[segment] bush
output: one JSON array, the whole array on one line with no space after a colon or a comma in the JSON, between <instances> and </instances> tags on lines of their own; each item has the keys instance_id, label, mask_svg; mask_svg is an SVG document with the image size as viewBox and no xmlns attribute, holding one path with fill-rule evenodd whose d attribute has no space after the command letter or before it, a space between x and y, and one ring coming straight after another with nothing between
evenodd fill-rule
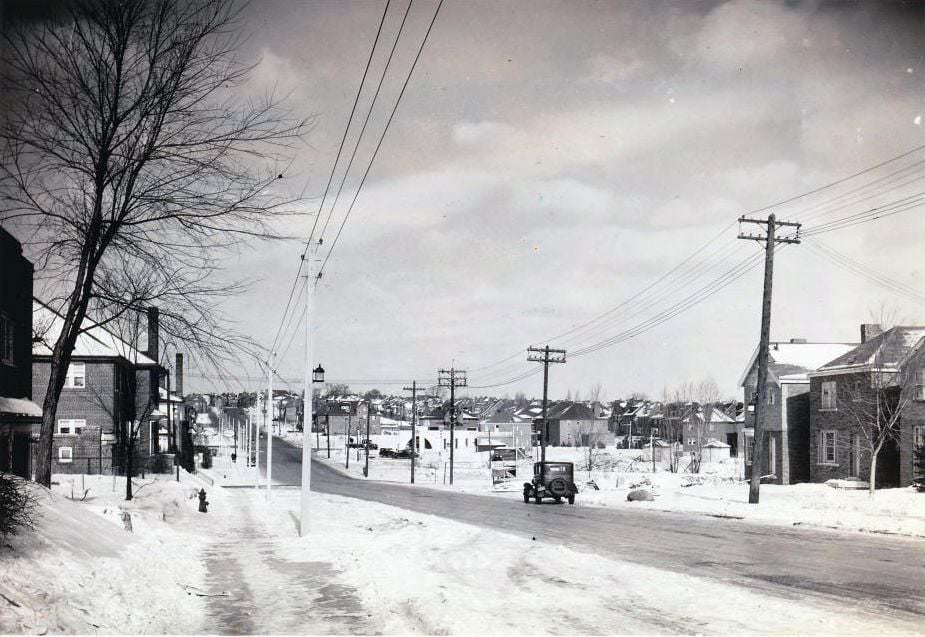
<instances>
[{"instance_id":1,"label":"bush","mask_svg":"<svg viewBox=\"0 0 925 637\"><path fill-rule=\"evenodd\" d=\"M14 535L24 529L33 530L37 506L37 500L28 482L18 477L0 473L0 537L5 538L9 535Z\"/></svg>"}]
</instances>

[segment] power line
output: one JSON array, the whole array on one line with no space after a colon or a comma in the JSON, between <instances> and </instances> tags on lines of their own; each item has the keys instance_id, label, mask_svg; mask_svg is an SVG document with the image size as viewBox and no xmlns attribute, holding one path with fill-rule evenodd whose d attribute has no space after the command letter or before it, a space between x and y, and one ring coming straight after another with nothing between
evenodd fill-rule
<instances>
[{"instance_id":1,"label":"power line","mask_svg":"<svg viewBox=\"0 0 925 637\"><path fill-rule=\"evenodd\" d=\"M387 0L379 23L374 41L367 60L345 128L322 198L303 253L303 262L310 245L328 193L348 135L355 113L378 43L389 8L391 0ZM298 280L298 274L295 279Z\"/></svg>"},{"instance_id":2,"label":"power line","mask_svg":"<svg viewBox=\"0 0 925 637\"><path fill-rule=\"evenodd\" d=\"M383 12L369 56L358 88L332 168L317 212L295 276L289 293L285 310L275 337L269 351L273 351L276 347L291 304L294 292L299 279L309 247L323 209L324 203L330 188L355 112L381 33L391 0L387 0Z\"/></svg>"},{"instance_id":3,"label":"power line","mask_svg":"<svg viewBox=\"0 0 925 637\"><path fill-rule=\"evenodd\" d=\"M319 276L323 271L334 250L366 180L400 103L424 48L444 1L440 0L438 4L419 48L406 77L394 106L387 121L364 174L332 244L319 270Z\"/></svg>"},{"instance_id":4,"label":"power line","mask_svg":"<svg viewBox=\"0 0 925 637\"><path fill-rule=\"evenodd\" d=\"M351 156L345 169L336 194L321 231L321 236L324 236L341 194L365 132L391 63L414 1L410 0L404 14L387 59L382 71L375 91L371 101L362 126L355 143Z\"/></svg>"}]
</instances>

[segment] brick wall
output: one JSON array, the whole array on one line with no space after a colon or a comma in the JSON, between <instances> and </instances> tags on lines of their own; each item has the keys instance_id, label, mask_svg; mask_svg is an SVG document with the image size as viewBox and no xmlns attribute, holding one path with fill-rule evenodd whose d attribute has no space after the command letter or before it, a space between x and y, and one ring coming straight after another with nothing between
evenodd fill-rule
<instances>
[{"instance_id":1,"label":"brick wall","mask_svg":"<svg viewBox=\"0 0 925 637\"><path fill-rule=\"evenodd\" d=\"M84 362L86 379L84 388L64 388L61 393L55 419L83 419L87 424L80 434L55 434L53 441L53 462L52 471L56 473L83 473L87 471L87 459L93 473L111 471L111 446L101 444L101 433L113 433L117 411L114 405L114 386L116 363L110 360L105 361L77 358L74 362ZM50 362L47 358L34 361L32 371L35 401L41 404L45 397L50 371ZM58 462L60 447L71 447L73 460L69 462Z\"/></svg>"}]
</instances>

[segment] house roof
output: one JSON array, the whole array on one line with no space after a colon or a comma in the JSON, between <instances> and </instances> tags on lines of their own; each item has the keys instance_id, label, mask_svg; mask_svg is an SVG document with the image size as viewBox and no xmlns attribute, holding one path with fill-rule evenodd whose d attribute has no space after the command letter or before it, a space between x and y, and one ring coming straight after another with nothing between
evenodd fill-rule
<instances>
[{"instance_id":1,"label":"house roof","mask_svg":"<svg viewBox=\"0 0 925 637\"><path fill-rule=\"evenodd\" d=\"M4 397L0 396L0 414L37 418L41 418L43 414L42 408L32 401L27 399Z\"/></svg>"},{"instance_id":2,"label":"house roof","mask_svg":"<svg viewBox=\"0 0 925 637\"><path fill-rule=\"evenodd\" d=\"M822 372L866 366L876 363L883 367L897 367L913 350L917 348L925 336L925 327L919 326L896 326L842 354L819 367L818 371Z\"/></svg>"},{"instance_id":3,"label":"house roof","mask_svg":"<svg viewBox=\"0 0 925 637\"><path fill-rule=\"evenodd\" d=\"M785 342L771 342L769 350L769 369L775 377L787 376L816 370L827 362L848 352L858 345L854 343L821 343L803 342L797 339ZM744 386L746 380L756 362L758 352L756 348L749 360L739 380L739 386Z\"/></svg>"},{"instance_id":4,"label":"house roof","mask_svg":"<svg viewBox=\"0 0 925 637\"><path fill-rule=\"evenodd\" d=\"M99 357L103 358L120 357L138 365L158 365L155 361L105 328L97 325L90 318L85 318L83 324L84 331L78 335L71 357ZM49 306L38 300L33 300L33 324L47 325L48 329L41 341L33 343L32 352L33 356L52 356L52 344L57 340L63 328L64 318Z\"/></svg>"},{"instance_id":5,"label":"house roof","mask_svg":"<svg viewBox=\"0 0 925 637\"><path fill-rule=\"evenodd\" d=\"M563 401L563 403L559 403L547 411L547 418L551 419L566 420L591 420L595 418L593 409L587 405L583 403Z\"/></svg>"}]
</instances>

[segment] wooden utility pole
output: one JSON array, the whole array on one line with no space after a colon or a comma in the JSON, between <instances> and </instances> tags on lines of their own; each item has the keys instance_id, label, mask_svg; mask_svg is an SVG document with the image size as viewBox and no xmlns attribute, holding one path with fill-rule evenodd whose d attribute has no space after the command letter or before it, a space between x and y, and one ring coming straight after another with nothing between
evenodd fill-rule
<instances>
[{"instance_id":1,"label":"wooden utility pole","mask_svg":"<svg viewBox=\"0 0 925 637\"><path fill-rule=\"evenodd\" d=\"M450 387L450 485L453 485L454 475L454 461L455 427L457 417L455 403L455 391L456 387L467 387L466 371L452 368L448 370L444 369L438 370L438 385L442 387Z\"/></svg>"},{"instance_id":2,"label":"wooden utility pole","mask_svg":"<svg viewBox=\"0 0 925 637\"><path fill-rule=\"evenodd\" d=\"M369 471L368 472L369 464L370 430L371 408L371 400L367 407L366 432L366 439L364 443L365 451L365 456L364 477L368 477Z\"/></svg>"},{"instance_id":3,"label":"wooden utility pole","mask_svg":"<svg viewBox=\"0 0 925 637\"><path fill-rule=\"evenodd\" d=\"M271 352L267 362L268 378L266 409L266 426L268 439L266 449L267 456L266 465L267 476L266 477L266 495L269 499L271 491L272 469L273 414L273 409L274 403L272 389L273 365L275 360L276 352ZM222 442L225 438L222 434Z\"/></svg>"},{"instance_id":4,"label":"wooden utility pole","mask_svg":"<svg viewBox=\"0 0 925 637\"><path fill-rule=\"evenodd\" d=\"M757 361L758 365L757 384L757 399L754 412L755 417L754 428L754 449L752 455L752 467L749 490L749 503L758 504L763 455L763 433L762 413L767 403L767 383L773 273L774 252L777 244L800 243L799 234L800 223L777 221L773 213L765 220L739 217L740 226L739 239L753 240L765 243L765 263L763 293L761 330ZM744 234L741 230L741 223L755 224L767 227L765 234ZM795 227L794 235L786 237L776 237L777 227Z\"/></svg>"},{"instance_id":5,"label":"wooden utility pole","mask_svg":"<svg viewBox=\"0 0 925 637\"><path fill-rule=\"evenodd\" d=\"M415 484L415 469L417 449L418 449L416 434L416 394L417 390L416 381L412 381L411 387L404 387L403 390L412 392L412 417L411 440L412 446L410 483Z\"/></svg>"},{"instance_id":6,"label":"wooden utility pole","mask_svg":"<svg viewBox=\"0 0 925 637\"><path fill-rule=\"evenodd\" d=\"M540 434L541 442L541 462L545 462L546 456L546 444L548 436L548 423L547 416L548 394L548 372L549 364L554 363L566 363L566 350L562 349L552 349L547 344L544 348L532 347L528 347L528 361L537 362L542 362L544 367L543 384L542 421L542 429Z\"/></svg>"}]
</instances>

